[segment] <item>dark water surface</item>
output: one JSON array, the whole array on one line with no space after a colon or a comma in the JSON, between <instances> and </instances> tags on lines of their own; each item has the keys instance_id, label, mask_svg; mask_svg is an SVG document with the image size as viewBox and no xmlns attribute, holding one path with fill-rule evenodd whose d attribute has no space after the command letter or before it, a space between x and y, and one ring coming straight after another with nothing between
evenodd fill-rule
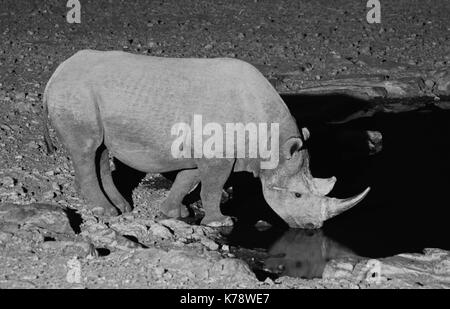
<instances>
[{"instance_id":1,"label":"dark water surface","mask_svg":"<svg viewBox=\"0 0 450 309\"><path fill-rule=\"evenodd\" d=\"M326 222L321 231L290 230L282 229L282 223L261 198L260 185L248 175L238 175L233 205L226 210L240 217L241 226L226 234L229 244L238 247L236 254L250 262L262 279L269 274L262 269L270 270L271 276L284 275L308 278L320 277L326 261L339 256L355 255L373 258L384 257L406 252L418 252L431 247L450 250L450 113L443 111L425 111L397 114L382 114L340 125L327 124L319 119L307 124L312 134L309 145L313 175L317 177L337 176L338 182L330 195L342 198L351 196L360 192L369 185L372 189L365 200L350 210ZM376 130L383 134L383 150L377 154L369 156L363 140L358 137L363 130ZM281 227L263 230L247 227L259 219L270 220ZM291 104L290 109L297 115Z\"/></svg>"}]
</instances>

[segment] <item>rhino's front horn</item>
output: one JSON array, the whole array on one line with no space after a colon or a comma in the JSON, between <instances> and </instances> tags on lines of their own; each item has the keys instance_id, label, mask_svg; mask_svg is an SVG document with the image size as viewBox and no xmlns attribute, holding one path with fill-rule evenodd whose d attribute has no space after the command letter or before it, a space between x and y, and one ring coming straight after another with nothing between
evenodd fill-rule
<instances>
[{"instance_id":1,"label":"rhino's front horn","mask_svg":"<svg viewBox=\"0 0 450 309\"><path fill-rule=\"evenodd\" d=\"M340 199L332 198L328 199L326 205L326 209L325 220L332 218L351 208L357 204L363 199L364 199L370 190L370 186L368 188L358 195L355 196L350 198L344 199Z\"/></svg>"}]
</instances>

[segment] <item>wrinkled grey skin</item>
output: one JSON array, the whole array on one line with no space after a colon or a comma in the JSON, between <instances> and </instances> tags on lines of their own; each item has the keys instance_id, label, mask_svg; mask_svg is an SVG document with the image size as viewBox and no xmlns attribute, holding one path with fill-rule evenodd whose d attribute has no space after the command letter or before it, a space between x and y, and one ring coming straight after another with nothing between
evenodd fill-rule
<instances>
[{"instance_id":1,"label":"wrinkled grey skin","mask_svg":"<svg viewBox=\"0 0 450 309\"><path fill-rule=\"evenodd\" d=\"M270 257L264 261L264 269L279 276L287 276L304 278L309 279L321 277L326 265L330 260L345 257L357 257L357 255L347 248L324 236L321 230L313 231L309 230L291 229L278 239L269 249Z\"/></svg>"},{"instance_id":2,"label":"wrinkled grey skin","mask_svg":"<svg viewBox=\"0 0 450 309\"><path fill-rule=\"evenodd\" d=\"M77 53L59 66L47 84L44 95L44 107L61 141L70 153L74 166L77 184L81 192L98 214L113 215L131 210L130 206L113 184L108 159L108 152L131 167L144 172L157 173L180 170L167 199L160 209L166 216L177 217L187 216L187 211L182 205L183 197L201 182L201 200L206 215L201 223L213 225L229 222L219 211L222 188L232 171L248 171L261 178L267 203L292 227L320 227L327 218L340 212L335 206L341 202L324 197L333 187L335 179L315 179L310 175L307 151L301 147L309 132L305 129L300 133L294 120L281 98L259 71L249 64L239 60L223 58L209 59L186 59L151 57L116 51L107 52L84 50ZM279 149L280 159L278 166L272 170L260 170L260 158L235 159L175 158L171 155L171 145L175 137L171 135L171 126L182 121L191 125L194 114L202 115L204 123L215 122L225 127L225 123L280 123ZM354 199L346 202L345 207L358 202ZM51 141L46 130L46 140Z\"/></svg>"}]
</instances>

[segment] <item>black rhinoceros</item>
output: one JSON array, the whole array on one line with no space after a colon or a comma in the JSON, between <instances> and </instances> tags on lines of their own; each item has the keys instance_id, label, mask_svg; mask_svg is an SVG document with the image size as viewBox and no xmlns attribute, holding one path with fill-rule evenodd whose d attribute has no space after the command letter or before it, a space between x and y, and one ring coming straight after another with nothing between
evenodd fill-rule
<instances>
[{"instance_id":1,"label":"black rhinoceros","mask_svg":"<svg viewBox=\"0 0 450 309\"><path fill-rule=\"evenodd\" d=\"M81 192L99 214L111 215L130 210L130 206L113 184L108 158L110 153L124 163L140 171L156 173L180 170L161 209L164 214L174 217L186 216L186 211L182 204L183 197L201 182L201 201L206 214L201 223L212 225L226 221L219 208L222 190L227 179L232 171L248 171L261 179L265 199L278 215L292 227L317 228L326 220L355 205L364 198L369 188L355 197L343 200L326 197L334 185L336 178L323 179L313 178L310 172L308 151L302 146L309 133L306 128L299 130L295 121L277 92L256 68L243 61L225 58L207 59L186 59L154 57L115 51L82 50L63 62L56 70L47 84L44 95L44 112L48 114L60 140L71 155L76 175L76 181ZM178 157L173 154L173 126L177 123L192 124L195 115L201 115L203 121L225 127L228 123L241 124L255 123L278 124L278 136L271 136L271 130L265 140L276 142L277 164L271 168L260 168L266 158L245 156L210 157L194 155L190 157ZM46 125L45 134L49 147L53 149ZM245 146L249 146L248 135Z\"/></svg>"}]
</instances>

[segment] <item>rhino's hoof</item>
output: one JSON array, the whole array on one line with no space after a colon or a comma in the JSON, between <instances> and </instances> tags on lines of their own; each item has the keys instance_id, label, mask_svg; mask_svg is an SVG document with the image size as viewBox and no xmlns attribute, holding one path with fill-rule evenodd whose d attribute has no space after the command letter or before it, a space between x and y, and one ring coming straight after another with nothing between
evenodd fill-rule
<instances>
[{"instance_id":1,"label":"rhino's hoof","mask_svg":"<svg viewBox=\"0 0 450 309\"><path fill-rule=\"evenodd\" d=\"M132 211L133 210L129 203L125 203L119 206L118 207L122 213L128 213Z\"/></svg>"},{"instance_id":2,"label":"rhino's hoof","mask_svg":"<svg viewBox=\"0 0 450 309\"><path fill-rule=\"evenodd\" d=\"M184 218L189 217L190 214L188 209L185 205L181 205L175 208L172 208L168 210L164 210L164 207L161 211L162 214L167 217L172 218Z\"/></svg>"},{"instance_id":3,"label":"rhino's hoof","mask_svg":"<svg viewBox=\"0 0 450 309\"><path fill-rule=\"evenodd\" d=\"M231 217L224 217L223 219L217 220L210 220L206 219L206 221L202 220L202 223L207 226L212 227L224 227L233 226L234 224L234 223Z\"/></svg>"}]
</instances>

